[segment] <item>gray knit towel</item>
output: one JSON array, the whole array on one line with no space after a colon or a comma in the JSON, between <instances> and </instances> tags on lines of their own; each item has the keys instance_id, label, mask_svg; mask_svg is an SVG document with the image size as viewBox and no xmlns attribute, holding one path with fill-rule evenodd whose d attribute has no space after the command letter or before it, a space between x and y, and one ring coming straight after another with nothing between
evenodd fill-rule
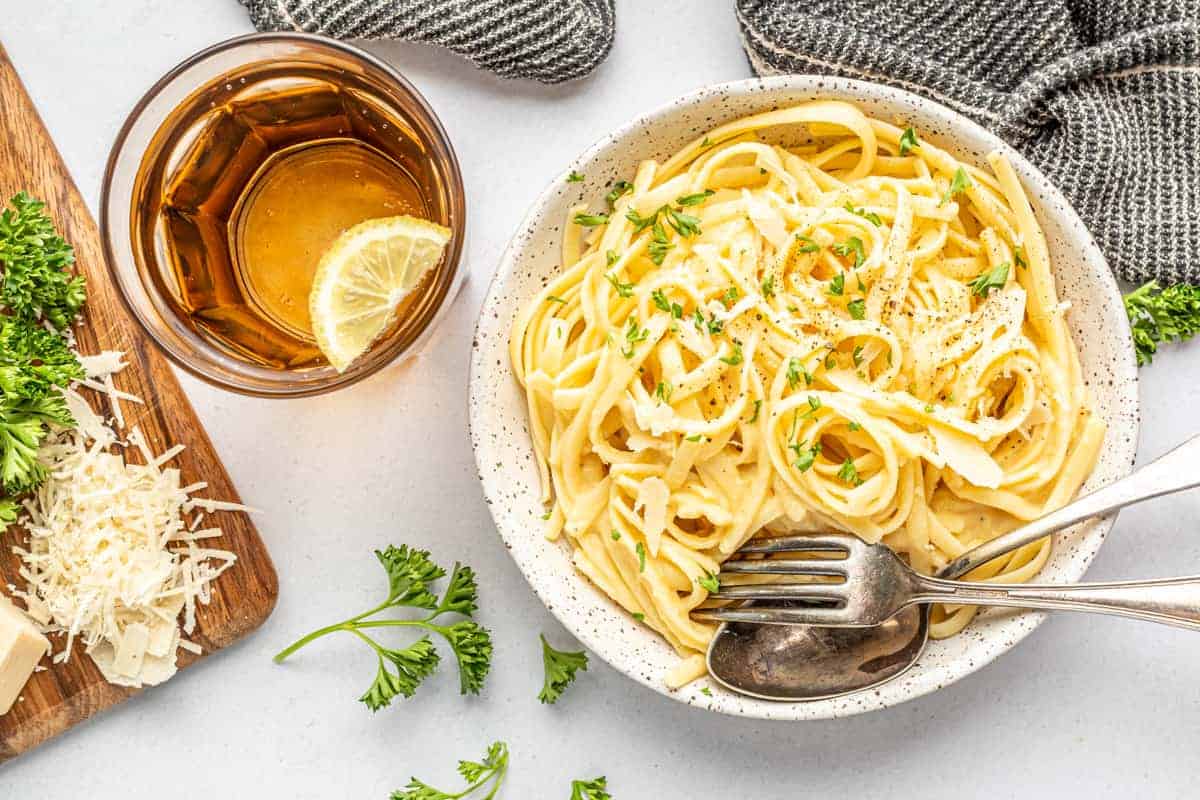
<instances>
[{"instance_id":1,"label":"gray knit towel","mask_svg":"<svg viewBox=\"0 0 1200 800\"><path fill-rule=\"evenodd\" d=\"M998 134L1036 164L1067 196L1087 224L1117 275L1129 281L1200 282L1200 19L1200 0L860 0L735 0L744 46L756 73L824 73L885 83L943 102Z\"/></svg>"},{"instance_id":2,"label":"gray knit towel","mask_svg":"<svg viewBox=\"0 0 1200 800\"><path fill-rule=\"evenodd\" d=\"M257 30L294 30L321 34L342 39L395 39L437 44L469 58L477 66L507 78L528 78L547 83L557 83L585 76L608 56L615 32L613 0L240 0L247 8Z\"/></svg>"}]
</instances>

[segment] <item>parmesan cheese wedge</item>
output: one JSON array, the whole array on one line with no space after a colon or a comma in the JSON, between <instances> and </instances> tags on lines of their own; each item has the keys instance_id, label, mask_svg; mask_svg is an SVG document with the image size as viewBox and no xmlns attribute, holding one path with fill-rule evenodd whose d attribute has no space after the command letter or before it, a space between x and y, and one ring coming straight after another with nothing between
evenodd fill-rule
<instances>
[{"instance_id":1,"label":"parmesan cheese wedge","mask_svg":"<svg viewBox=\"0 0 1200 800\"><path fill-rule=\"evenodd\" d=\"M0 715L7 713L16 701L39 661L50 648L50 643L39 631L34 622L5 598L0 597Z\"/></svg>"}]
</instances>

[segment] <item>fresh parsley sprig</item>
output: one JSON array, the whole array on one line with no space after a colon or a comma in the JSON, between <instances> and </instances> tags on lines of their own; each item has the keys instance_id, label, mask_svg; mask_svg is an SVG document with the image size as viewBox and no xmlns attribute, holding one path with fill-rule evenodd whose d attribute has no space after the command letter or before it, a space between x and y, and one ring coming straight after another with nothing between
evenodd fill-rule
<instances>
[{"instance_id":1,"label":"fresh parsley sprig","mask_svg":"<svg viewBox=\"0 0 1200 800\"><path fill-rule=\"evenodd\" d=\"M68 428L75 423L59 390L84 377L84 371L64 337L55 331L65 331L76 319L85 298L84 279L68 270L74 262L73 250L56 231L41 202L22 192L11 199L12 208L0 212L0 494L16 495L34 489L44 481L46 473L36 454L51 425ZM15 496L0 497L0 524L14 522L19 509ZM46 322L56 330L47 330Z\"/></svg>"},{"instance_id":2,"label":"fresh parsley sprig","mask_svg":"<svg viewBox=\"0 0 1200 800\"><path fill-rule=\"evenodd\" d=\"M45 204L22 192L11 198L12 208L0 212L0 268L3 272L0 288L0 303L11 315L32 322L45 319L60 331L66 329L76 318L85 300L85 280L68 269L74 264L74 250L56 231L52 221L44 212Z\"/></svg>"},{"instance_id":3,"label":"fresh parsley sprig","mask_svg":"<svg viewBox=\"0 0 1200 800\"><path fill-rule=\"evenodd\" d=\"M562 693L575 679L577 671L587 671L588 657L586 651L560 651L551 646L544 635L541 635L544 671L544 684L537 698L544 704L555 704Z\"/></svg>"},{"instance_id":4,"label":"fresh parsley sprig","mask_svg":"<svg viewBox=\"0 0 1200 800\"><path fill-rule=\"evenodd\" d=\"M1177 284L1163 288L1155 281L1150 281L1124 296L1124 306L1129 319L1139 367L1150 363L1160 344L1188 340L1200 331L1200 287L1189 284Z\"/></svg>"},{"instance_id":5,"label":"fresh parsley sprig","mask_svg":"<svg viewBox=\"0 0 1200 800\"><path fill-rule=\"evenodd\" d=\"M480 800L491 800L495 798L505 778L509 763L509 752L506 744L500 740L490 745L483 759L479 762L463 760L458 761L458 772L468 784L466 788L456 793L450 793L433 787L413 776L404 789L394 791L390 796L391 800L456 800L470 796L476 796ZM474 793L486 790L486 794L475 795Z\"/></svg>"},{"instance_id":6,"label":"fresh parsley sprig","mask_svg":"<svg viewBox=\"0 0 1200 800\"><path fill-rule=\"evenodd\" d=\"M373 711L388 706L396 696L411 697L423 680L437 669L440 657L428 634L435 633L444 638L451 648L457 661L461 694L479 694L489 670L493 648L489 631L469 618L477 611L477 586L472 568L455 563L440 599L432 593L430 585L446 575L445 570L430 560L428 552L401 545L374 552L388 578L389 588L387 598L376 607L342 622L321 628L296 641L273 658L278 664L298 650L320 637L337 632L351 633L369 646L376 653L378 665L374 682L359 699ZM411 627L429 632L408 647L397 649L385 647L369 635L366 631L387 627ZM370 619L383 611L405 607L430 611L426 616L416 619ZM455 614L466 618L446 625L438 621L444 614Z\"/></svg>"},{"instance_id":7,"label":"fresh parsley sprig","mask_svg":"<svg viewBox=\"0 0 1200 800\"><path fill-rule=\"evenodd\" d=\"M573 780L571 786L571 794L569 800L612 800L611 796L607 791L607 784L604 775L590 780Z\"/></svg>"}]
</instances>

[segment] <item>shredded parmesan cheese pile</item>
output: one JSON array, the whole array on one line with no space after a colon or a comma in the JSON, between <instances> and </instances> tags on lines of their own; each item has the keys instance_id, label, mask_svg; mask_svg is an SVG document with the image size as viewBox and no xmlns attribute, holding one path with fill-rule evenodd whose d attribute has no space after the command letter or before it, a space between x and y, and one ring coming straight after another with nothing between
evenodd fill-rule
<instances>
[{"instance_id":1,"label":"shredded parmesan cheese pile","mask_svg":"<svg viewBox=\"0 0 1200 800\"><path fill-rule=\"evenodd\" d=\"M189 496L207 484L181 485L179 470L163 466L185 448L180 444L154 457L136 425L124 444L73 388L64 392L78 429L49 435L38 456L50 469L47 481L26 503L28 546L13 548L23 561L20 573L27 583L25 591L9 586L13 595L23 599L31 616L49 633L65 634L65 644L54 656L55 663L66 661L77 637L110 683L135 687L160 683L175 673L178 647L199 653L199 646L182 638L178 618L182 611L184 634L194 632L196 604L210 601L210 583L237 560L233 552L204 546L207 540L221 536L219 528L200 528L204 510L245 507ZM141 402L113 388L112 375L124 366L116 352L81 359L89 378L81 384L105 393L110 401L117 424L124 424L119 400ZM145 464L128 464L117 448L129 445L139 449Z\"/></svg>"}]
</instances>

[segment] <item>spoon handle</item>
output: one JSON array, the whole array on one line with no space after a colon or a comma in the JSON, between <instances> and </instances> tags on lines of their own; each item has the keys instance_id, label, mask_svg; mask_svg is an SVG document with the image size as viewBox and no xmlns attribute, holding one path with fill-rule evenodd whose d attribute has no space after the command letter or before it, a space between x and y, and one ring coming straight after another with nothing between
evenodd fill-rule
<instances>
[{"instance_id":1,"label":"spoon handle","mask_svg":"<svg viewBox=\"0 0 1200 800\"><path fill-rule=\"evenodd\" d=\"M993 559L1076 523L1142 501L1200 486L1200 435L1185 442L1132 474L1004 535L973 548L947 564L938 574L945 578L956 578Z\"/></svg>"},{"instance_id":2,"label":"spoon handle","mask_svg":"<svg viewBox=\"0 0 1200 800\"><path fill-rule=\"evenodd\" d=\"M1200 630L1200 576L1153 580L1065 585L1003 585L949 581L932 578L920 578L919 588L910 602L928 603L933 602L1102 613L1155 622L1193 630Z\"/></svg>"}]
</instances>

